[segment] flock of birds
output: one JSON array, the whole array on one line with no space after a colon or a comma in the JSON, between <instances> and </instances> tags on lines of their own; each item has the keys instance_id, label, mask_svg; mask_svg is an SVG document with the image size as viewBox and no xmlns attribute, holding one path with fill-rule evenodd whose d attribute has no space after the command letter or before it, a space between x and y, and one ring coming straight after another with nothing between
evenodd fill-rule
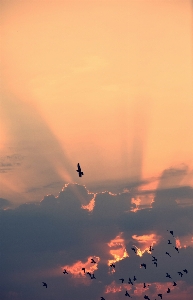
<instances>
[{"instance_id":1,"label":"flock of birds","mask_svg":"<svg viewBox=\"0 0 193 300\"><path fill-rule=\"evenodd\" d=\"M94 279L96 279L95 275L89 272L88 271L87 273L85 268L82 268L82 271L89 276L91 280ZM188 271L186 268L181 271L179 271L177 272L180 277L184 276L183 275L188 273ZM137 279L135 275L134 275L133 279L129 278L128 284L134 285L134 282L138 280ZM79 168L76 170L79 174L79 178L80 177L85 174L83 173L79 164L79 162L77 166ZM152 254L152 260L153 264L157 267L158 261L158 259L154 256ZM173 286L176 287L177 285L178 284L174 281L173 281L171 276L167 271L166 276L166 278L168 278L172 280L173 282ZM139 266L145 268L146 270L147 266L146 263L143 263ZM126 289L125 296L132 298L132 297L128 292ZM161 298L159 299L163 299L163 293L160 293L156 295ZM137 251L136 248L132 247L131 250L135 252L136 256L137 255ZM91 262L92 264L96 264L97 262L93 259L95 258L91 258ZM151 300L148 295L144 295L144 299ZM153 250L154 250L152 246L149 247L149 251L151 254ZM168 287L166 292L167 294L171 293L171 289L169 288ZM115 269L115 264L113 263L109 265L111 266L110 267ZM174 246L173 246L175 250L179 253L179 251L178 247ZM172 245L172 243L170 239L168 239L168 245ZM66 269L64 269L63 274L69 274ZM48 287L46 282L42 282L43 286ZM124 278L120 278L120 280L122 284L125 280ZM169 231L169 232L174 238L174 234L173 231ZM143 283L143 286L144 290L147 286L146 283ZM166 251L165 254L171 257L170 253ZM105 300L106 299L102 296L101 295L101 300Z\"/></svg>"}]
</instances>

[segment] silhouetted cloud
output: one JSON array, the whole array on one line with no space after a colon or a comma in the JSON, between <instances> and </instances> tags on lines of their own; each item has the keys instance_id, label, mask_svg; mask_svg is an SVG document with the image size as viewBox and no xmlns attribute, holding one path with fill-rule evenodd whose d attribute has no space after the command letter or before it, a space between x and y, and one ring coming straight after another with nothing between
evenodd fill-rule
<instances>
[{"instance_id":1,"label":"silhouetted cloud","mask_svg":"<svg viewBox=\"0 0 193 300\"><path fill-rule=\"evenodd\" d=\"M1 224L0 231L0 240L4 242L0 243L1 272L2 270L1 280L3 288L0 293L2 299L37 299L56 297L60 300L65 296L70 300L90 298L98 300L102 296L106 299L117 299L124 295L126 289L138 299L148 293L149 297L155 295L157 290L161 291L171 286L170 280L164 275L168 271L177 283L177 287L170 292L176 295L183 292L183 285L189 292L193 283L191 273L193 266L193 250L191 237L193 236L193 206L183 207L173 202L168 206L153 206L146 209L136 209L136 205L132 203L133 192L126 191L118 194L113 194L108 192L95 194L88 192L87 187L76 184L67 184L57 197L51 195L45 196L41 202L23 204L15 209L1 210L0 215ZM155 200L160 202L170 196L172 199L188 196L192 196L191 187L175 187L161 193L155 192ZM83 274L82 267L91 265L89 257L98 257L95 273L96 280L91 280L87 274ZM93 199L95 203L92 212L82 208L82 203L87 204ZM137 279L136 283L132 286L128 284L128 279L135 275ZM181 278L177 272L186 269L190 271ZM131 247L135 247L141 252L141 256L135 254ZM115 273L109 265L110 261L115 261ZM157 258L157 268L152 261L152 255ZM125 278L126 282L122 286L118 278ZM42 282L49 284L47 289L42 289ZM146 263L147 269L139 268L142 263ZM145 281L149 286L144 292L143 285ZM151 254L148 250L152 243L154 249ZM69 274L63 274L63 268L67 269ZM175 250L174 246L179 247L179 253ZM169 233L171 229L174 233L174 237ZM171 257L165 254L166 250L170 253ZM168 238L172 244L168 244Z\"/></svg>"}]
</instances>

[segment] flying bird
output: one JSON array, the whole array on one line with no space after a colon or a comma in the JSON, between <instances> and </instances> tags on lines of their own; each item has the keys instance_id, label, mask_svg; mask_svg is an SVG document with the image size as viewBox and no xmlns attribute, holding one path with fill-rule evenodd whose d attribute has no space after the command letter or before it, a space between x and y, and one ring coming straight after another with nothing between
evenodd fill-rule
<instances>
[{"instance_id":1,"label":"flying bird","mask_svg":"<svg viewBox=\"0 0 193 300\"><path fill-rule=\"evenodd\" d=\"M154 263L156 266L157 268L157 262L154 262Z\"/></svg>"},{"instance_id":2,"label":"flying bird","mask_svg":"<svg viewBox=\"0 0 193 300\"><path fill-rule=\"evenodd\" d=\"M64 274L68 274L68 273L65 268L63 272Z\"/></svg>"},{"instance_id":3,"label":"flying bird","mask_svg":"<svg viewBox=\"0 0 193 300\"><path fill-rule=\"evenodd\" d=\"M91 277L93 275L89 272L86 273Z\"/></svg>"},{"instance_id":4,"label":"flying bird","mask_svg":"<svg viewBox=\"0 0 193 300\"><path fill-rule=\"evenodd\" d=\"M136 253L137 253L135 248L134 247L130 248Z\"/></svg>"},{"instance_id":5,"label":"flying bird","mask_svg":"<svg viewBox=\"0 0 193 300\"><path fill-rule=\"evenodd\" d=\"M144 267L146 270L146 264L142 263L144 264L141 264L141 267Z\"/></svg>"},{"instance_id":6,"label":"flying bird","mask_svg":"<svg viewBox=\"0 0 193 300\"><path fill-rule=\"evenodd\" d=\"M168 288L167 293L170 293L170 288Z\"/></svg>"},{"instance_id":7,"label":"flying bird","mask_svg":"<svg viewBox=\"0 0 193 300\"><path fill-rule=\"evenodd\" d=\"M129 277L129 282L128 283L133 285L133 283Z\"/></svg>"},{"instance_id":8,"label":"flying bird","mask_svg":"<svg viewBox=\"0 0 193 300\"><path fill-rule=\"evenodd\" d=\"M123 284L124 280L122 277L121 279L118 279L122 281Z\"/></svg>"},{"instance_id":9,"label":"flying bird","mask_svg":"<svg viewBox=\"0 0 193 300\"><path fill-rule=\"evenodd\" d=\"M162 300L162 294L158 294L158 295Z\"/></svg>"},{"instance_id":10,"label":"flying bird","mask_svg":"<svg viewBox=\"0 0 193 300\"><path fill-rule=\"evenodd\" d=\"M126 296L128 296L132 298L128 292L127 293L127 289L125 295Z\"/></svg>"},{"instance_id":11,"label":"flying bird","mask_svg":"<svg viewBox=\"0 0 193 300\"><path fill-rule=\"evenodd\" d=\"M151 245L149 248L149 250L150 252L154 250Z\"/></svg>"},{"instance_id":12,"label":"flying bird","mask_svg":"<svg viewBox=\"0 0 193 300\"><path fill-rule=\"evenodd\" d=\"M134 275L133 281L136 281L137 280L135 276Z\"/></svg>"},{"instance_id":13,"label":"flying bird","mask_svg":"<svg viewBox=\"0 0 193 300\"><path fill-rule=\"evenodd\" d=\"M145 294L144 299L146 299L150 300L150 298L146 295Z\"/></svg>"},{"instance_id":14,"label":"flying bird","mask_svg":"<svg viewBox=\"0 0 193 300\"><path fill-rule=\"evenodd\" d=\"M95 279L97 278L93 275L95 274L91 274L91 279Z\"/></svg>"},{"instance_id":15,"label":"flying bird","mask_svg":"<svg viewBox=\"0 0 193 300\"><path fill-rule=\"evenodd\" d=\"M173 232L174 231L169 231L172 236L174 237ZM167 231L168 231L168 230L167 229Z\"/></svg>"},{"instance_id":16,"label":"flying bird","mask_svg":"<svg viewBox=\"0 0 193 300\"><path fill-rule=\"evenodd\" d=\"M170 275L167 273L166 272L166 277L170 278L171 279L172 279Z\"/></svg>"},{"instance_id":17,"label":"flying bird","mask_svg":"<svg viewBox=\"0 0 193 300\"><path fill-rule=\"evenodd\" d=\"M177 247L174 247L177 252L179 253L179 251Z\"/></svg>"},{"instance_id":18,"label":"flying bird","mask_svg":"<svg viewBox=\"0 0 193 300\"><path fill-rule=\"evenodd\" d=\"M94 263L95 265L96 261L92 258L91 259L91 263Z\"/></svg>"},{"instance_id":19,"label":"flying bird","mask_svg":"<svg viewBox=\"0 0 193 300\"><path fill-rule=\"evenodd\" d=\"M113 263L109 266L115 268L115 264L114 265Z\"/></svg>"},{"instance_id":20,"label":"flying bird","mask_svg":"<svg viewBox=\"0 0 193 300\"><path fill-rule=\"evenodd\" d=\"M168 244L172 244L170 240L168 240Z\"/></svg>"},{"instance_id":21,"label":"flying bird","mask_svg":"<svg viewBox=\"0 0 193 300\"><path fill-rule=\"evenodd\" d=\"M80 164L78 162L77 167L79 169L75 170L79 173L79 177L82 177L83 174L84 176L84 174L81 170Z\"/></svg>"},{"instance_id":22,"label":"flying bird","mask_svg":"<svg viewBox=\"0 0 193 300\"><path fill-rule=\"evenodd\" d=\"M143 288L146 288L146 285L145 282Z\"/></svg>"},{"instance_id":23,"label":"flying bird","mask_svg":"<svg viewBox=\"0 0 193 300\"><path fill-rule=\"evenodd\" d=\"M153 256L152 255L153 259L152 261L157 261L157 259Z\"/></svg>"},{"instance_id":24,"label":"flying bird","mask_svg":"<svg viewBox=\"0 0 193 300\"><path fill-rule=\"evenodd\" d=\"M187 274L188 273L187 269L184 269L183 272L185 272Z\"/></svg>"},{"instance_id":25,"label":"flying bird","mask_svg":"<svg viewBox=\"0 0 193 300\"><path fill-rule=\"evenodd\" d=\"M105 298L101 297L101 300L105 300Z\"/></svg>"},{"instance_id":26,"label":"flying bird","mask_svg":"<svg viewBox=\"0 0 193 300\"><path fill-rule=\"evenodd\" d=\"M183 274L182 272L181 272L177 272L182 278Z\"/></svg>"},{"instance_id":27,"label":"flying bird","mask_svg":"<svg viewBox=\"0 0 193 300\"><path fill-rule=\"evenodd\" d=\"M171 256L167 251L166 253L167 255L171 257Z\"/></svg>"},{"instance_id":28,"label":"flying bird","mask_svg":"<svg viewBox=\"0 0 193 300\"><path fill-rule=\"evenodd\" d=\"M82 268L82 269L84 272L85 274L85 268Z\"/></svg>"},{"instance_id":29,"label":"flying bird","mask_svg":"<svg viewBox=\"0 0 193 300\"><path fill-rule=\"evenodd\" d=\"M47 289L47 284L45 282L41 282L43 283L43 287L44 285Z\"/></svg>"},{"instance_id":30,"label":"flying bird","mask_svg":"<svg viewBox=\"0 0 193 300\"><path fill-rule=\"evenodd\" d=\"M173 282L173 286L177 286L176 282Z\"/></svg>"}]
</instances>

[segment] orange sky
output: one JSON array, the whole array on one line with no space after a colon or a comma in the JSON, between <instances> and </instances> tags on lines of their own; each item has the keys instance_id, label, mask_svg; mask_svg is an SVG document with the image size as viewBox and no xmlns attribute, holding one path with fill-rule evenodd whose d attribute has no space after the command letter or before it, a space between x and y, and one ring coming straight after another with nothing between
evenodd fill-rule
<instances>
[{"instance_id":1,"label":"orange sky","mask_svg":"<svg viewBox=\"0 0 193 300\"><path fill-rule=\"evenodd\" d=\"M192 51L192 9L190 0L176 1L152 1L146 0L136 1L116 0L92 1L13 1L1 1L2 61L1 65L2 83L1 93L0 146L1 156L6 155L8 147L12 147L25 156L25 169L20 168L8 174L0 173L4 187L14 188L14 182L18 181L15 191L25 190L33 182L38 185L38 165L28 161L34 151L30 148L29 153L21 147L28 147L28 141L47 139L41 129L35 137L33 134L33 124L38 128L36 114L50 131L73 167L80 161L86 175L82 179L83 184L111 179L119 179L132 178L139 179L157 175L170 166L185 164L192 168L193 139L192 130L193 126ZM75 180L59 163L56 168L56 154L54 146L43 150L54 153L49 157L55 167L55 171L61 175L64 180ZM47 174L44 184L54 182L54 176L47 171L43 170ZM23 126L22 118L31 123L30 127ZM22 103L26 104L30 112L25 109ZM30 167L34 170L33 174L28 171Z\"/></svg>"}]
</instances>

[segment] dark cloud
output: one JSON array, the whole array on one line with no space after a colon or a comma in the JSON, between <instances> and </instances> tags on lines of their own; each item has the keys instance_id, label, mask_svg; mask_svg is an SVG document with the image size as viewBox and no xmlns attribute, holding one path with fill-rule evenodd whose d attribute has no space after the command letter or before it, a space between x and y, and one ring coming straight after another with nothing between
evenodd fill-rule
<instances>
[{"instance_id":1,"label":"dark cloud","mask_svg":"<svg viewBox=\"0 0 193 300\"><path fill-rule=\"evenodd\" d=\"M6 199L2 198L0 198L0 209L6 209L12 206L10 201Z\"/></svg>"},{"instance_id":2,"label":"dark cloud","mask_svg":"<svg viewBox=\"0 0 193 300\"><path fill-rule=\"evenodd\" d=\"M133 192L124 192L117 194L112 194L108 192L96 194L89 193L85 186L74 184L67 184L57 197L51 195L45 196L41 202L24 204L15 209L0 210L0 249L1 271L0 279L3 287L0 293L2 299L51 299L56 298L60 300L65 297L70 300L81 299L98 299L102 296L106 299L119 299L131 285L125 286L123 290L116 293L105 294L105 290L114 282L116 287L121 288L119 278L125 278L127 283L130 276L137 276L137 285L132 288L131 293L136 293L145 281L151 285L146 292L153 296L157 288L157 282L166 286L171 285L164 273L169 272L177 282L182 281L188 290L193 284L191 273L193 266L193 248L190 239L187 248L182 243L179 254L174 247L176 240L182 241L187 236L193 236L193 206L182 207L174 200L178 198L192 197L192 190L189 186L160 189L155 192L155 201L151 208L136 210L136 205L132 203ZM100 258L98 269L94 271L96 279L91 280L88 275L77 277L70 273L65 276L62 272L62 267L77 264L78 272L82 274L81 266L87 263L88 258L94 256ZM141 258L131 250L132 245L142 250L149 243L144 236L155 236L157 240L153 254L145 252ZM108 265L108 260L113 259L115 252L124 247L130 256L116 262L116 272L112 274L112 270ZM82 203L87 204L94 198L96 203L92 212L82 208ZM182 280L177 272L185 268L189 270L189 274L184 274ZM158 258L158 268L152 262L152 254ZM42 282L48 282L48 289L43 289ZM148 269L140 268L140 263L146 263ZM175 238L167 231L173 229ZM113 245L108 243L119 236ZM166 250L171 254L171 258L165 254ZM164 204L166 200L171 201L170 205ZM172 242L172 246L167 244L169 238ZM156 206L156 201L163 204ZM181 287L178 292L183 292ZM136 294L135 299L140 299Z\"/></svg>"}]
</instances>

